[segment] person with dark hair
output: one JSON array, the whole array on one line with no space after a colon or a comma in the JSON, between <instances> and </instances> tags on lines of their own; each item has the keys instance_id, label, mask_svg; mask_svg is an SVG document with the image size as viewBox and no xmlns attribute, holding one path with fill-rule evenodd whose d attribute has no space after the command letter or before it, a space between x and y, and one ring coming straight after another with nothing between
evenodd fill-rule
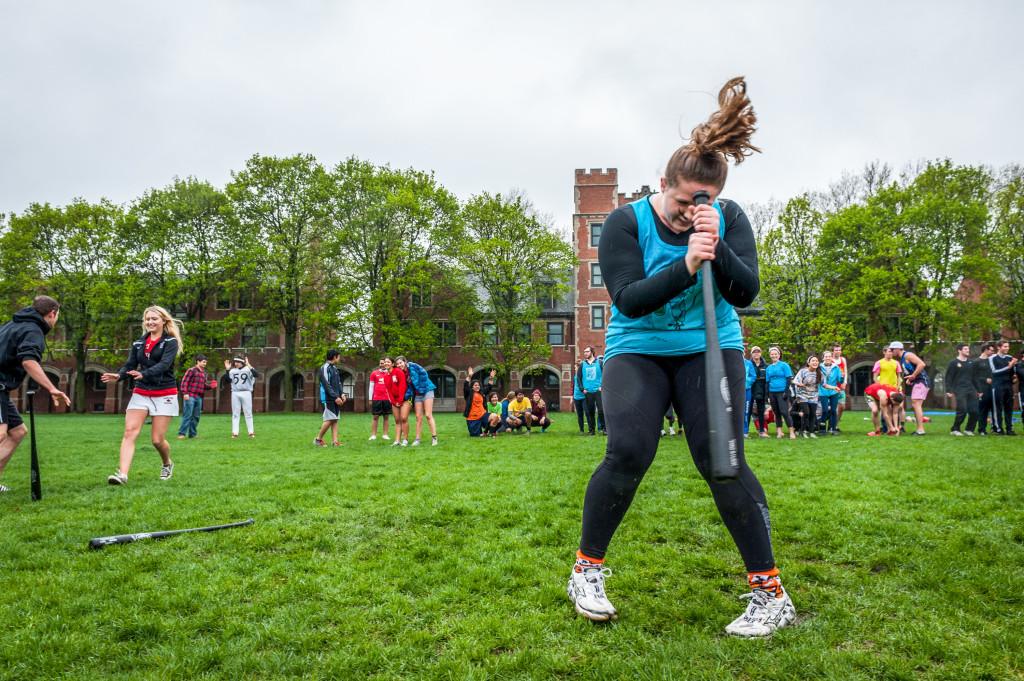
<instances>
[{"instance_id":1,"label":"person with dark hair","mask_svg":"<svg viewBox=\"0 0 1024 681\"><path fill-rule=\"evenodd\" d=\"M1014 370L1018 359L1009 355L1009 342L1001 341L996 344L996 353L989 358L989 364L992 375L992 379L993 429L996 435L1013 436L1017 435L1013 429L1013 384Z\"/></svg>"},{"instance_id":2,"label":"person with dark hair","mask_svg":"<svg viewBox=\"0 0 1024 681\"><path fill-rule=\"evenodd\" d=\"M1018 361L1014 368L1014 372L1017 382L1018 404L1021 410L1021 422L1024 423L1024 351L1021 351L1017 357Z\"/></svg>"},{"instance_id":3,"label":"person with dark hair","mask_svg":"<svg viewBox=\"0 0 1024 681\"><path fill-rule=\"evenodd\" d=\"M11 391L19 389L26 375L33 379L41 389L47 391L57 407L62 403L69 407L71 403L69 397L52 384L42 368L41 361L46 346L45 337L55 325L59 316L60 306L56 299L42 295L34 299L32 305L22 309L14 314L11 321L0 326L0 475L28 431L10 395ZM0 493L10 492L10 488L0 483Z\"/></svg>"},{"instance_id":4,"label":"person with dark hair","mask_svg":"<svg viewBox=\"0 0 1024 681\"><path fill-rule=\"evenodd\" d=\"M197 354L195 358L195 365L187 369L180 382L183 404L181 420L177 439L194 438L198 435L197 430L200 419L205 391L216 387L216 381L206 373L207 357L202 354Z\"/></svg>"},{"instance_id":5,"label":"person with dark hair","mask_svg":"<svg viewBox=\"0 0 1024 681\"><path fill-rule=\"evenodd\" d=\"M539 425L543 434L550 427L552 422L548 414L547 404L543 399L540 389L534 389L531 402L531 416L532 424Z\"/></svg>"},{"instance_id":6,"label":"person with dark hair","mask_svg":"<svg viewBox=\"0 0 1024 681\"><path fill-rule=\"evenodd\" d=\"M916 423L915 436L925 436L924 424L926 420L923 411L923 404L931 388L931 381L924 360L915 353L904 349L902 342L894 341L889 346L893 351L893 356L900 362L905 384L909 389Z\"/></svg>"},{"instance_id":7,"label":"person with dark hair","mask_svg":"<svg viewBox=\"0 0 1024 681\"><path fill-rule=\"evenodd\" d=\"M737 428L743 407L745 373L741 327L735 308L751 305L760 287L755 240L749 221L736 203L720 198L731 158L738 162L757 149L749 141L756 121L742 78L731 79L719 93L720 110L691 133L690 142L673 152L661 181L661 192L616 208L605 221L599 243L599 263L613 305L607 330L602 392L608 436L606 455L590 479L584 500L581 539L566 590L579 615L601 622L618 616L603 587L609 571L604 565L606 551L657 451L661 421L670 402L679 414L693 461L709 487L720 514L745 563L751 599L744 613L725 628L728 634L747 637L766 636L795 620L795 608L780 579L771 544L768 508L763 489L744 458L742 437L737 440L738 481L722 484L711 479L708 410L704 389L705 337L701 264L710 260L718 331ZM711 203L698 204L696 193L707 192Z\"/></svg>"},{"instance_id":8,"label":"person with dark hair","mask_svg":"<svg viewBox=\"0 0 1024 681\"><path fill-rule=\"evenodd\" d=\"M393 363L390 357L381 357L377 368L369 374L369 382L371 386L371 405L372 417L371 434L368 441L373 441L377 440L378 423L379 419L383 419L383 426L382 439L386 441L390 439L388 434L389 424L389 418L392 412L392 407L388 390L388 381Z\"/></svg>"},{"instance_id":9,"label":"person with dark hair","mask_svg":"<svg viewBox=\"0 0 1024 681\"><path fill-rule=\"evenodd\" d=\"M750 400L751 408L748 414L748 420L752 415L759 435L764 438L768 437L765 415L768 397L768 391L766 379L767 364L762 355L762 349L758 346L753 346L750 351L750 360L754 367L755 377L750 389Z\"/></svg>"},{"instance_id":10,"label":"person with dark hair","mask_svg":"<svg viewBox=\"0 0 1024 681\"><path fill-rule=\"evenodd\" d=\"M577 417L579 432L580 436L585 434L584 426L584 422L586 407L586 396L580 385L579 378L579 370L581 362L577 360L574 365L573 378L573 406Z\"/></svg>"},{"instance_id":11,"label":"person with dark hair","mask_svg":"<svg viewBox=\"0 0 1024 681\"><path fill-rule=\"evenodd\" d=\"M957 347L957 357L950 362L947 368L945 379L947 395L955 400L955 416L950 433L954 436L974 436L974 431L977 425L978 413L978 395L980 389L976 382L974 362L970 357L970 345L965 343L959 343ZM960 430L966 416L967 422L966 431Z\"/></svg>"},{"instance_id":12,"label":"person with dark hair","mask_svg":"<svg viewBox=\"0 0 1024 681\"><path fill-rule=\"evenodd\" d=\"M468 431L471 437L484 437L488 434L487 429L490 422L490 414L487 409L484 396L481 390L481 384L479 380L471 380L472 374L472 368L468 368L463 390L465 403L463 415L466 420Z\"/></svg>"},{"instance_id":13,"label":"person with dark hair","mask_svg":"<svg viewBox=\"0 0 1024 681\"><path fill-rule=\"evenodd\" d=\"M427 370L420 365L401 356L396 359L396 365L406 372L414 393L413 401L416 422L415 431L415 438L411 446L419 446L421 442L422 427L425 416L431 436L432 447L438 445L437 430L433 411L434 393L437 386L430 380Z\"/></svg>"},{"instance_id":14,"label":"person with dark hair","mask_svg":"<svg viewBox=\"0 0 1024 681\"><path fill-rule=\"evenodd\" d=\"M775 415L776 435L778 439L783 438L783 424L788 430L790 439L796 439L797 435L794 429L791 413L791 400L790 387L793 376L792 368L785 362L781 361L781 350L776 346L771 346L769 350L769 357L771 361L765 369L766 382L771 409Z\"/></svg>"},{"instance_id":15,"label":"person with dark hair","mask_svg":"<svg viewBox=\"0 0 1024 681\"><path fill-rule=\"evenodd\" d=\"M897 424L901 407L904 401L904 396L897 388L881 383L876 382L867 387L864 394L865 400L871 410L874 430L866 434L870 436L882 436L883 434L879 421L880 416L882 425L886 426L887 433L891 436L900 436L900 430Z\"/></svg>"},{"instance_id":16,"label":"person with dark hair","mask_svg":"<svg viewBox=\"0 0 1024 681\"><path fill-rule=\"evenodd\" d=\"M585 408L589 434L595 436L595 410L597 415L597 430L604 434L606 433L602 396L603 361L599 361L595 355L592 347L588 346L583 349L583 358L577 371L578 380L585 398Z\"/></svg>"},{"instance_id":17,"label":"person with dark hair","mask_svg":"<svg viewBox=\"0 0 1024 681\"><path fill-rule=\"evenodd\" d=\"M135 452L135 443L147 418L151 417L151 443L162 459L160 481L172 478L174 465L170 455L170 446L165 437L172 418L179 415L177 382L174 373L175 358L183 348L179 324L164 307L150 306L143 313L144 336L133 342L127 361L118 372L102 373L101 380L106 383L132 379L134 383L133 392L125 413L125 428L120 448L118 470L106 479L110 485L126 485Z\"/></svg>"},{"instance_id":18,"label":"person with dark hair","mask_svg":"<svg viewBox=\"0 0 1024 681\"><path fill-rule=\"evenodd\" d=\"M532 427L532 403L525 395L524 391L521 389L515 392L514 399L510 400L509 407L509 415L507 423L510 430L517 430L525 426L527 435L530 435Z\"/></svg>"},{"instance_id":19,"label":"person with dark hair","mask_svg":"<svg viewBox=\"0 0 1024 681\"><path fill-rule=\"evenodd\" d=\"M321 398L324 408L322 415L323 422L313 443L317 447L327 446L323 438L329 428L332 434L332 446L339 447L343 444L339 441L338 430L341 409L348 397L342 392L341 373L337 366L340 361L340 350L332 349L326 353L326 360L318 372Z\"/></svg>"},{"instance_id":20,"label":"person with dark hair","mask_svg":"<svg viewBox=\"0 0 1024 681\"><path fill-rule=\"evenodd\" d=\"M987 436L987 429L989 418L993 411L992 374L989 359L995 353L996 347L994 342L985 342L978 359L974 364L974 382L978 390L979 405L978 416L978 436ZM993 431L996 427L993 418Z\"/></svg>"},{"instance_id":21,"label":"person with dark hair","mask_svg":"<svg viewBox=\"0 0 1024 681\"><path fill-rule=\"evenodd\" d=\"M247 356L237 356L230 360L225 360L224 365L228 372L228 377L231 387L231 405L232 409L231 430L231 438L236 440L239 434L240 418L244 414L248 433L250 439L255 438L253 418L253 392L258 374L249 361Z\"/></svg>"},{"instance_id":22,"label":"person with dark hair","mask_svg":"<svg viewBox=\"0 0 1024 681\"><path fill-rule=\"evenodd\" d=\"M392 447L403 446L408 446L409 415L412 409L413 387L410 381L403 358L398 358L390 372L389 393L395 424L395 437ZM403 364L398 364L401 359Z\"/></svg>"},{"instance_id":23,"label":"person with dark hair","mask_svg":"<svg viewBox=\"0 0 1024 681\"><path fill-rule=\"evenodd\" d=\"M835 434L841 432L839 426L843 414L845 409L846 397L846 392L845 387L847 383L849 374L847 361L842 352L842 346L839 344L834 344L832 348L832 354L834 363L839 367L842 375L840 384L842 388L839 393L836 414L836 421Z\"/></svg>"},{"instance_id":24,"label":"person with dark hair","mask_svg":"<svg viewBox=\"0 0 1024 681\"><path fill-rule=\"evenodd\" d=\"M822 407L821 421L824 425L827 433L833 436L837 435L836 427L837 423L837 411L839 395L843 385L843 375L838 365L835 364L833 354L829 351L825 351L822 356L821 370L822 374L822 384L819 389L819 397Z\"/></svg>"},{"instance_id":25,"label":"person with dark hair","mask_svg":"<svg viewBox=\"0 0 1024 681\"><path fill-rule=\"evenodd\" d=\"M824 385L823 375L818 358L812 354L807 360L805 366L798 371L793 383L796 388L796 400L801 417L801 428L804 438L817 438L818 422L817 412L819 403L819 390Z\"/></svg>"},{"instance_id":26,"label":"person with dark hair","mask_svg":"<svg viewBox=\"0 0 1024 681\"><path fill-rule=\"evenodd\" d=\"M497 433L501 431L504 426L503 410L507 409L507 405L503 405L499 400L499 396L497 392L492 392L489 396L486 406L488 414L487 429L487 434L492 438L496 437Z\"/></svg>"}]
</instances>

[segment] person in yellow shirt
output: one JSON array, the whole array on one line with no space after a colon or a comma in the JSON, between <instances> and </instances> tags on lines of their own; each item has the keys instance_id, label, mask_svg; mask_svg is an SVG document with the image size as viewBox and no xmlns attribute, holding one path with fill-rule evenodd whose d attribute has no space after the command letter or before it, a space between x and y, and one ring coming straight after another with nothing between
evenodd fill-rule
<instances>
[{"instance_id":1,"label":"person in yellow shirt","mask_svg":"<svg viewBox=\"0 0 1024 681\"><path fill-rule=\"evenodd\" d=\"M900 387L900 375L903 371L899 361L893 358L893 350L887 347L884 351L884 356L876 364L873 371L874 377L874 382L899 389Z\"/></svg>"},{"instance_id":2,"label":"person in yellow shirt","mask_svg":"<svg viewBox=\"0 0 1024 681\"><path fill-rule=\"evenodd\" d=\"M507 422L510 430L517 430L525 425L528 436L530 434L532 422L532 415L531 411L532 405L531 401L527 398L522 390L516 392L516 398L510 402L508 410L509 414Z\"/></svg>"}]
</instances>

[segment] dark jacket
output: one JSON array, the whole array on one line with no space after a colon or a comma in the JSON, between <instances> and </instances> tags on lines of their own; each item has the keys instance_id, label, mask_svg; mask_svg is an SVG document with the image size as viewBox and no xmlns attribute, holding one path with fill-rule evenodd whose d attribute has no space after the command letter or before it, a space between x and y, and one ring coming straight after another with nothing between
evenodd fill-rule
<instances>
[{"instance_id":1,"label":"dark jacket","mask_svg":"<svg viewBox=\"0 0 1024 681\"><path fill-rule=\"evenodd\" d=\"M0 390L9 391L19 388L27 373L21 363L26 360L41 361L45 345L45 336L51 329L34 307L27 307L14 314L12 321L0 326Z\"/></svg>"},{"instance_id":2,"label":"dark jacket","mask_svg":"<svg viewBox=\"0 0 1024 681\"><path fill-rule=\"evenodd\" d=\"M322 366L318 373L318 378L322 392L322 397L324 404L335 406L335 400L342 395L341 373L337 366L326 361Z\"/></svg>"},{"instance_id":3,"label":"dark jacket","mask_svg":"<svg viewBox=\"0 0 1024 681\"><path fill-rule=\"evenodd\" d=\"M135 381L134 387L143 390L163 390L177 387L174 369L174 364L179 348L178 340L165 332L152 350L149 356L145 356L145 343L149 334L145 333L141 338L133 342L127 362L118 372L120 381L128 378L127 371L137 370L142 374L142 378Z\"/></svg>"},{"instance_id":4,"label":"dark jacket","mask_svg":"<svg viewBox=\"0 0 1024 681\"><path fill-rule=\"evenodd\" d=\"M751 387L751 399L762 400L767 399L768 393L766 379L766 372L767 362L762 358L759 363L751 361L755 365L756 377L754 382Z\"/></svg>"},{"instance_id":5,"label":"dark jacket","mask_svg":"<svg viewBox=\"0 0 1024 681\"><path fill-rule=\"evenodd\" d=\"M975 368L975 360L973 359L962 361L958 359L953 359L950 363L947 369L945 381L945 386L946 392L955 394L969 392L979 392L982 390L976 385Z\"/></svg>"},{"instance_id":6,"label":"dark jacket","mask_svg":"<svg viewBox=\"0 0 1024 681\"><path fill-rule=\"evenodd\" d=\"M991 390L992 386L988 381L992 376L991 370L989 366L988 358L979 358L973 360L973 376L975 388L978 393L982 393Z\"/></svg>"}]
</instances>

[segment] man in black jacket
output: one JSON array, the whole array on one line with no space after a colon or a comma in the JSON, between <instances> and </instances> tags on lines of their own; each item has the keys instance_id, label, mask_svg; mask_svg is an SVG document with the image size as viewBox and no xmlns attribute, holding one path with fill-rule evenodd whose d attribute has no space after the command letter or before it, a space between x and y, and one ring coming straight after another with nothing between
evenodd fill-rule
<instances>
[{"instance_id":1,"label":"man in black jacket","mask_svg":"<svg viewBox=\"0 0 1024 681\"><path fill-rule=\"evenodd\" d=\"M982 347L980 357L974 362L974 377L979 399L978 434L983 436L987 435L988 416L993 413L992 386L992 375L988 360L995 352L995 344L987 341ZM995 422L993 426L995 431Z\"/></svg>"},{"instance_id":2,"label":"man in black jacket","mask_svg":"<svg viewBox=\"0 0 1024 681\"><path fill-rule=\"evenodd\" d=\"M1013 384L1014 370L1017 360L1009 354L1009 343L1005 341L999 341L996 346L997 353L989 358L989 366L992 373L993 428L996 434L1011 436L1016 435L1013 429Z\"/></svg>"},{"instance_id":3,"label":"man in black jacket","mask_svg":"<svg viewBox=\"0 0 1024 681\"><path fill-rule=\"evenodd\" d=\"M964 343L957 346L958 356L951 361L947 369L945 383L948 396L955 399L956 414L950 433L955 436L974 436L978 415L978 396L982 389L976 382L974 360L970 359L970 346ZM961 426L966 416L967 420L966 431L961 431Z\"/></svg>"},{"instance_id":4,"label":"man in black jacket","mask_svg":"<svg viewBox=\"0 0 1024 681\"><path fill-rule=\"evenodd\" d=\"M59 302L47 296L39 296L34 299L32 306L22 309L14 315L12 321L0 326L0 474L26 434L27 430L13 401L10 397L10 392L19 388L27 374L43 389L49 392L56 406L63 402L70 407L70 398L53 385L44 372L40 364L45 346L45 336L56 323L59 313ZM9 491L8 487L0 484L0 493Z\"/></svg>"}]
</instances>

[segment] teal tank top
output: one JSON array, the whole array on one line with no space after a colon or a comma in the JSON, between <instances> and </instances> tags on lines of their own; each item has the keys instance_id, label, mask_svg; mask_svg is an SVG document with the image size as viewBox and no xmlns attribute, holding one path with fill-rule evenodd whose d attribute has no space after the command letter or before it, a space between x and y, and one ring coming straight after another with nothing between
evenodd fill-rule
<instances>
[{"instance_id":1,"label":"teal tank top","mask_svg":"<svg viewBox=\"0 0 1024 681\"><path fill-rule=\"evenodd\" d=\"M702 273L698 271L695 285L689 287L663 307L645 316L633 319L626 317L612 305L606 338L605 361L618 354L637 354L667 356L701 353L705 351L705 341L702 290ZM637 218L639 243L643 253L645 276L650 277L686 256L688 247L667 244L659 237L650 200L646 197L629 204ZM712 280L720 345L722 349L743 350L743 339L739 318L732 305L725 301ZM717 201L713 204L720 217L720 237L724 237L725 218L720 205Z\"/></svg>"}]
</instances>

